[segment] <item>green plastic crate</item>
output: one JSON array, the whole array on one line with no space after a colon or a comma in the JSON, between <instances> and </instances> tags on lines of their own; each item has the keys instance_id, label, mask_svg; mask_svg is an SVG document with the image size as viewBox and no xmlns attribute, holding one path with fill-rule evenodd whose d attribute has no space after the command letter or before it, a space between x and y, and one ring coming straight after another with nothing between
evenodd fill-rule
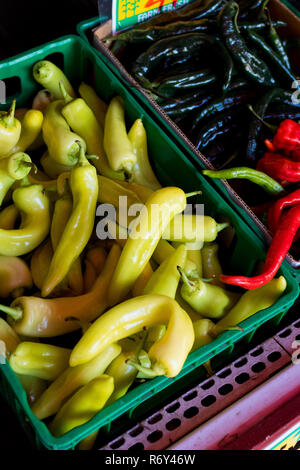
<instances>
[{"instance_id":1,"label":"green plastic crate","mask_svg":"<svg viewBox=\"0 0 300 470\"><path fill-rule=\"evenodd\" d=\"M154 120L158 121L164 130L170 137L176 141L178 145L188 157L197 167L200 171L205 168L213 168L205 156L201 155L191 143L183 141L183 134L180 130L165 114L156 103L152 103L146 92L141 91L141 89L131 83L128 79L128 74L121 69L111 56L103 54L91 45L92 37L91 35L92 29L105 22L108 17L95 17L79 23L76 29L81 38L85 41L102 57L106 64L121 81L131 90L139 101L147 110ZM226 181L207 178L211 184L229 203L240 215L258 236L267 243L271 244L272 236L266 227L255 215L245 203ZM286 258L296 279L300 282L300 260L296 260L289 253ZM292 10L299 16L300 13L285 0L286 6Z\"/></svg>"},{"instance_id":2,"label":"green plastic crate","mask_svg":"<svg viewBox=\"0 0 300 470\"><path fill-rule=\"evenodd\" d=\"M282 3L292 11L299 17L300 17L300 6L299 4L298 8L291 3L287 0L282 0Z\"/></svg>"},{"instance_id":3,"label":"green plastic crate","mask_svg":"<svg viewBox=\"0 0 300 470\"><path fill-rule=\"evenodd\" d=\"M263 241L255 236L247 225L233 209L196 170L194 166L180 150L174 141L163 132L159 124L155 122L102 61L100 57L79 38L75 36L67 36L0 63L0 80L19 80L20 90L16 96L18 108L28 105L39 87L32 79L32 68L35 62L46 58L54 61L62 67L74 86L77 87L83 79L94 86L99 95L108 102L115 94L123 97L126 109L126 117L130 126L136 118L142 118L147 132L150 158L157 175L163 185L178 185L187 191L201 188L202 194L197 201L205 204L205 212L219 219L224 217L230 220L236 232L231 243L227 248L226 255L230 254L228 268L241 274L250 275L257 261L265 259L266 251ZM299 291L299 287L289 270L288 264L284 262L280 271L287 280L287 289L275 305L260 312L242 323L243 331L235 331L225 332L210 344L190 354L179 376L174 378L159 377L137 386L124 397L100 412L89 422L71 431L59 438L53 437L45 424L34 416L27 402L25 392L16 376L7 363L0 366L0 391L17 415L24 429L38 448L59 449L74 449L78 442L97 429L107 427L118 417L126 413L130 413L149 398L154 399L158 392L168 388L172 392L181 378L185 377L185 386L189 384L189 374L206 361L226 351L232 352L237 344L244 340L249 341L255 332L265 328L271 328L271 324L278 324L297 298ZM7 106L13 97L9 97Z\"/></svg>"}]
</instances>

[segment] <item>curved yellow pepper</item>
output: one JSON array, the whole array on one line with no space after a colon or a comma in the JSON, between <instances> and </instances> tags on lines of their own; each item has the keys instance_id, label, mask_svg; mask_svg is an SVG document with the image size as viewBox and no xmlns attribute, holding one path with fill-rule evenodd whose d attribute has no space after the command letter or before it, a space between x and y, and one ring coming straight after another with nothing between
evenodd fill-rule
<instances>
[{"instance_id":1,"label":"curved yellow pepper","mask_svg":"<svg viewBox=\"0 0 300 470\"><path fill-rule=\"evenodd\" d=\"M33 185L17 188L13 194L13 200L17 208L22 215L22 222L20 228L9 230L0 229L0 254L7 256L21 256L28 253L37 247L46 237L49 232L50 226L50 210L48 197L44 194L42 185Z\"/></svg>"},{"instance_id":2,"label":"curved yellow pepper","mask_svg":"<svg viewBox=\"0 0 300 470\"><path fill-rule=\"evenodd\" d=\"M87 160L81 152L79 163L72 169L70 177L70 187L72 192L73 202L73 211L69 218L59 242L55 250L50 266L48 274L44 282L42 290L42 296L44 297L50 294L53 289L63 280L68 273L74 261L78 258L85 247L93 231L98 193L98 182L96 170Z\"/></svg>"},{"instance_id":3,"label":"curved yellow pepper","mask_svg":"<svg viewBox=\"0 0 300 470\"><path fill-rule=\"evenodd\" d=\"M119 261L115 271L109 291L109 304L113 305L125 299L126 295L130 292L135 282L142 272L149 261L158 243L165 228L175 215L183 211L186 205L186 198L185 194L180 188L174 187L167 187L158 190L150 196L141 212L136 224L125 244Z\"/></svg>"},{"instance_id":4,"label":"curved yellow pepper","mask_svg":"<svg viewBox=\"0 0 300 470\"><path fill-rule=\"evenodd\" d=\"M51 157L48 151L46 151L42 156L40 160L40 163L46 175L52 179L56 179L62 173L71 171L72 167L72 166L60 164L52 158Z\"/></svg>"},{"instance_id":5,"label":"curved yellow pepper","mask_svg":"<svg viewBox=\"0 0 300 470\"><path fill-rule=\"evenodd\" d=\"M104 148L111 168L115 171L124 171L131 175L133 167L137 160L137 158L133 151L132 145L127 134L125 122L125 112L123 99L116 95L109 104L105 118L104 137Z\"/></svg>"},{"instance_id":6,"label":"curved yellow pepper","mask_svg":"<svg viewBox=\"0 0 300 470\"><path fill-rule=\"evenodd\" d=\"M15 205L16 204L12 204L3 209L0 213L0 229L4 229L9 230L14 228L15 226L16 221L19 215L19 212Z\"/></svg>"},{"instance_id":7,"label":"curved yellow pepper","mask_svg":"<svg viewBox=\"0 0 300 470\"><path fill-rule=\"evenodd\" d=\"M95 155L99 158L93 161L94 166L96 167L99 173L107 177L124 179L124 173L113 171L109 166L103 145L103 139L104 137L102 128L98 122L94 113L93 112L82 98L78 98L64 105L61 111L66 121L73 130L75 132L85 141L87 148L87 153L91 155Z\"/></svg>"},{"instance_id":8,"label":"curved yellow pepper","mask_svg":"<svg viewBox=\"0 0 300 470\"><path fill-rule=\"evenodd\" d=\"M0 297L5 298L10 296L14 297L19 296L23 293L25 288L31 289L32 285L32 277L29 269L25 261L18 257L0 256Z\"/></svg>"},{"instance_id":9,"label":"curved yellow pepper","mask_svg":"<svg viewBox=\"0 0 300 470\"><path fill-rule=\"evenodd\" d=\"M93 359L85 364L74 367L69 367L53 382L52 382L32 408L33 413L40 419L44 419L58 412L62 405L66 400L69 397L81 387L85 385L95 378L103 374L112 361L121 353L121 347L116 344L112 344L103 349L102 353L98 355Z\"/></svg>"},{"instance_id":10,"label":"curved yellow pepper","mask_svg":"<svg viewBox=\"0 0 300 470\"><path fill-rule=\"evenodd\" d=\"M96 93L94 89L90 86L83 82L79 85L79 94L84 100L94 113L100 125L104 128L105 119L105 115L108 107L107 104L102 101Z\"/></svg>"},{"instance_id":11,"label":"curved yellow pepper","mask_svg":"<svg viewBox=\"0 0 300 470\"><path fill-rule=\"evenodd\" d=\"M77 163L80 151L80 147L85 147L85 142L79 135L71 131L69 125L61 114L61 111L65 104L65 100L57 100L49 104L45 112L42 130L44 140L48 148L49 153L52 159L62 165L73 166Z\"/></svg>"},{"instance_id":12,"label":"curved yellow pepper","mask_svg":"<svg viewBox=\"0 0 300 470\"><path fill-rule=\"evenodd\" d=\"M96 320L88 329L79 341L71 353L70 364L73 367L91 360L95 355L100 354L103 349L112 343L133 334L137 333L145 328L160 324L168 324L167 330L162 339L153 345L149 351L149 357L152 362L152 370L155 375L165 375L169 377L174 377L179 373L194 343L194 332L192 323L189 317L176 301L166 296L154 295L144 295L126 301L112 308Z\"/></svg>"},{"instance_id":13,"label":"curved yellow pepper","mask_svg":"<svg viewBox=\"0 0 300 470\"><path fill-rule=\"evenodd\" d=\"M107 375L102 375L99 377L94 379L80 389L64 404L48 427L54 436L58 437L79 426L87 422L103 408L114 390L114 383L113 378Z\"/></svg>"},{"instance_id":14,"label":"curved yellow pepper","mask_svg":"<svg viewBox=\"0 0 300 470\"><path fill-rule=\"evenodd\" d=\"M71 84L66 76L60 68L50 61L46 60L43 60L36 63L33 68L33 76L35 80L50 92L54 99L59 99L63 97L61 92L60 83L62 83L68 94L75 97L75 93Z\"/></svg>"},{"instance_id":15,"label":"curved yellow pepper","mask_svg":"<svg viewBox=\"0 0 300 470\"><path fill-rule=\"evenodd\" d=\"M143 294L154 294L165 295L172 298L175 298L176 293L180 279L180 275L177 268L179 266L185 266L187 254L186 246L182 244L157 268L143 290Z\"/></svg>"},{"instance_id":16,"label":"curved yellow pepper","mask_svg":"<svg viewBox=\"0 0 300 470\"><path fill-rule=\"evenodd\" d=\"M8 191L13 185L17 181L21 180L27 176L31 170L33 166L31 159L26 153L22 152L18 152L13 154L8 157L0 159L0 203L1 205Z\"/></svg>"},{"instance_id":17,"label":"curved yellow pepper","mask_svg":"<svg viewBox=\"0 0 300 470\"><path fill-rule=\"evenodd\" d=\"M86 294L80 296L66 297L47 299L31 296L20 297L14 300L10 308L1 304L0 309L12 317L11 321L16 332L24 336L33 337L50 337L62 335L80 328L80 324L75 319L89 322L98 317L108 306L107 295L108 287L110 284L112 275L120 255L120 248L115 244L111 249L104 268L94 284L92 290ZM69 317L74 318L74 321L65 321Z\"/></svg>"},{"instance_id":18,"label":"curved yellow pepper","mask_svg":"<svg viewBox=\"0 0 300 470\"><path fill-rule=\"evenodd\" d=\"M21 125L21 132L20 137L16 145L13 149L13 153L18 152L23 152L29 148L35 141L38 137L41 131L44 117L42 112L38 110L30 109L25 114L22 120Z\"/></svg>"},{"instance_id":19,"label":"curved yellow pepper","mask_svg":"<svg viewBox=\"0 0 300 470\"><path fill-rule=\"evenodd\" d=\"M132 126L128 134L128 137L131 142L134 152L137 158L135 165L133 166L132 175L133 181L139 184L144 185L155 191L161 187L161 185L157 179L150 165L147 147L147 135L141 119L137 119Z\"/></svg>"},{"instance_id":20,"label":"curved yellow pepper","mask_svg":"<svg viewBox=\"0 0 300 470\"><path fill-rule=\"evenodd\" d=\"M16 100L13 100L11 107L8 112L4 111L0 111L0 158L7 156L12 151L14 147L17 143L20 137L21 131L21 124L19 120L15 118L15 112Z\"/></svg>"}]
</instances>

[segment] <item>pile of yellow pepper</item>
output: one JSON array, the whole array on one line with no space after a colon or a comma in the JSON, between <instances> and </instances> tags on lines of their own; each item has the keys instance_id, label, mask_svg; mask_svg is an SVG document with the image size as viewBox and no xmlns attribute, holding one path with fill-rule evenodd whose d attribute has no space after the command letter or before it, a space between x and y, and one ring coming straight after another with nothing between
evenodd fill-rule
<instances>
[{"instance_id":1,"label":"pile of yellow pepper","mask_svg":"<svg viewBox=\"0 0 300 470\"><path fill-rule=\"evenodd\" d=\"M255 313L274 304L287 287L283 275L260 288L241 293L226 291L219 279L221 268L218 256L217 236L228 224L218 224L212 217L194 214L182 215L189 195L177 187L161 187L149 163L146 132L141 119L137 119L127 133L124 103L121 97L115 96L107 106L89 85L81 83L77 94L62 70L49 61L40 61L33 67L33 77L43 88L34 98L31 109L16 109L15 99L9 111L0 112L0 284L1 310L8 318L0 318L0 339L5 343L7 360L26 390L29 402L35 415L46 422L54 436L59 436L88 421L100 410L125 395L134 384L161 375L176 377L190 352L213 341L222 331L238 328L239 323ZM110 220L106 226L111 238L100 241L96 236L95 224L98 204L110 204L119 210L120 196L126 196L128 205L143 204L139 216L128 218L134 225L131 231L118 220ZM72 349L51 344L50 338L60 337L76 330L83 333ZM88 449L94 444L96 432L79 443L79 448ZM30 154L44 151L38 161L32 161ZM155 205L158 217L151 217L151 208Z\"/></svg>"}]
</instances>

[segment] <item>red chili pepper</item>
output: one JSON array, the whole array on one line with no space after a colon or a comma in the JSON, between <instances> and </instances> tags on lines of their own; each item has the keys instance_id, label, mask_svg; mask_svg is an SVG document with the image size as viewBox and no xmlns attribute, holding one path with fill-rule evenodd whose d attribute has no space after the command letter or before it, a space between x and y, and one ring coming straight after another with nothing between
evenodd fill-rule
<instances>
[{"instance_id":1,"label":"red chili pepper","mask_svg":"<svg viewBox=\"0 0 300 470\"><path fill-rule=\"evenodd\" d=\"M296 122L290 119L286 119L282 121L273 139L273 145L278 149L286 150L287 151L300 150L300 125Z\"/></svg>"},{"instance_id":2,"label":"red chili pepper","mask_svg":"<svg viewBox=\"0 0 300 470\"><path fill-rule=\"evenodd\" d=\"M266 146L268 151L271 152L276 152L276 148L272 142L268 139L264 139L266 140L264 142Z\"/></svg>"},{"instance_id":3,"label":"red chili pepper","mask_svg":"<svg viewBox=\"0 0 300 470\"><path fill-rule=\"evenodd\" d=\"M220 275L220 280L224 283L233 285L237 285L246 289L255 289L264 285L274 278L292 244L296 234L300 226L300 205L291 208L283 218L274 236L268 251L262 273L260 275L252 277Z\"/></svg>"},{"instance_id":4,"label":"red chili pepper","mask_svg":"<svg viewBox=\"0 0 300 470\"><path fill-rule=\"evenodd\" d=\"M300 189L299 189L279 199L269 208L268 213L268 226L271 232L271 233L275 233L279 225L280 219L282 215L285 208L293 206L300 204Z\"/></svg>"},{"instance_id":5,"label":"red chili pepper","mask_svg":"<svg viewBox=\"0 0 300 470\"><path fill-rule=\"evenodd\" d=\"M272 153L266 152L264 157L260 159L257 165L257 170L264 172L279 182L282 181L296 182L300 181L300 162L294 161L287 158L277 153Z\"/></svg>"}]
</instances>

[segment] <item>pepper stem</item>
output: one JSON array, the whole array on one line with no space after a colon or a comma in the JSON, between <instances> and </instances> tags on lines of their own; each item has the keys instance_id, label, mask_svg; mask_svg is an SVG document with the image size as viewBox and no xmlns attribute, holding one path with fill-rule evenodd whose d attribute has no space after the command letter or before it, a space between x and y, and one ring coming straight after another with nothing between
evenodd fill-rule
<instances>
[{"instance_id":1,"label":"pepper stem","mask_svg":"<svg viewBox=\"0 0 300 470\"><path fill-rule=\"evenodd\" d=\"M77 140L74 142L76 142L79 148L79 152L78 163L79 166L84 165L86 165L88 162L86 155L85 149L81 141Z\"/></svg>"},{"instance_id":2,"label":"pepper stem","mask_svg":"<svg viewBox=\"0 0 300 470\"><path fill-rule=\"evenodd\" d=\"M216 228L218 233L226 228L227 228L231 225L227 222L223 223L217 224L217 228Z\"/></svg>"},{"instance_id":3,"label":"pepper stem","mask_svg":"<svg viewBox=\"0 0 300 470\"><path fill-rule=\"evenodd\" d=\"M182 279L183 283L187 285L190 288L196 288L195 283L194 283L191 281L190 281L185 272L182 268L181 266L177 266L177 269Z\"/></svg>"},{"instance_id":4,"label":"pepper stem","mask_svg":"<svg viewBox=\"0 0 300 470\"><path fill-rule=\"evenodd\" d=\"M195 191L188 193L185 194L186 198L192 197L197 195L201 195L202 193L202 191L200 190L196 191Z\"/></svg>"},{"instance_id":5,"label":"pepper stem","mask_svg":"<svg viewBox=\"0 0 300 470\"><path fill-rule=\"evenodd\" d=\"M128 360L127 363L128 364L134 367L140 372L142 373L145 378L147 377L151 378L163 375L165 375L165 370L157 365L154 365L154 367L150 369L150 368L145 367L132 360Z\"/></svg>"},{"instance_id":6,"label":"pepper stem","mask_svg":"<svg viewBox=\"0 0 300 470\"><path fill-rule=\"evenodd\" d=\"M13 99L11 106L9 110L5 116L1 118L4 122L7 127L12 127L14 123L15 116L16 100L17 99Z\"/></svg>"},{"instance_id":7,"label":"pepper stem","mask_svg":"<svg viewBox=\"0 0 300 470\"><path fill-rule=\"evenodd\" d=\"M276 132L278 128L278 126L272 125L263 120L263 118L257 114L255 110L253 109L252 105L248 104L248 109L253 113L255 117L259 120L267 127L273 132Z\"/></svg>"},{"instance_id":8,"label":"pepper stem","mask_svg":"<svg viewBox=\"0 0 300 470\"><path fill-rule=\"evenodd\" d=\"M61 81L60 79L59 84L60 91L66 103L68 103L74 100L74 98L70 96L66 90L62 80Z\"/></svg>"},{"instance_id":9,"label":"pepper stem","mask_svg":"<svg viewBox=\"0 0 300 470\"><path fill-rule=\"evenodd\" d=\"M6 306L7 305L0 304L0 310L10 316L13 320L18 321L22 319L23 315L23 310L20 308L14 308Z\"/></svg>"}]
</instances>

